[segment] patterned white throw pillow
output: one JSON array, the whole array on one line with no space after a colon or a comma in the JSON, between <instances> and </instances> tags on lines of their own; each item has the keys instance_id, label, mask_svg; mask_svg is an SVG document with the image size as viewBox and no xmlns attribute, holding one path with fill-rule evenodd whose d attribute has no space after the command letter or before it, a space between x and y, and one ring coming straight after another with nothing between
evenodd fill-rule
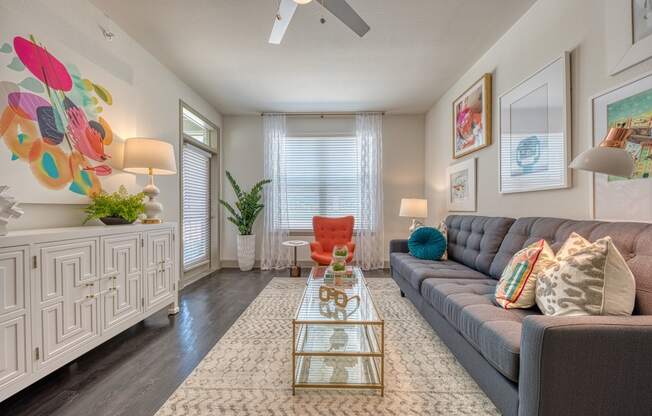
<instances>
[{"instance_id":1,"label":"patterned white throw pillow","mask_svg":"<svg viewBox=\"0 0 652 416\"><path fill-rule=\"evenodd\" d=\"M632 315L635 299L635 279L625 260L614 245L609 236L587 245L576 239L576 247L567 247L566 255L562 254L558 262L539 277L536 284L536 302L543 314L553 316L610 315Z\"/></svg>"},{"instance_id":2,"label":"patterned white throw pillow","mask_svg":"<svg viewBox=\"0 0 652 416\"><path fill-rule=\"evenodd\" d=\"M442 221L439 225L438 229L442 234L448 243L448 229L446 223ZM443 255L441 256L440 260L448 260L448 245L445 250Z\"/></svg>"},{"instance_id":3,"label":"patterned white throw pillow","mask_svg":"<svg viewBox=\"0 0 652 416\"><path fill-rule=\"evenodd\" d=\"M581 250L591 245L591 243L580 235L578 233L572 232L568 238L556 254L556 260L560 261L570 256L574 255Z\"/></svg>"}]
</instances>

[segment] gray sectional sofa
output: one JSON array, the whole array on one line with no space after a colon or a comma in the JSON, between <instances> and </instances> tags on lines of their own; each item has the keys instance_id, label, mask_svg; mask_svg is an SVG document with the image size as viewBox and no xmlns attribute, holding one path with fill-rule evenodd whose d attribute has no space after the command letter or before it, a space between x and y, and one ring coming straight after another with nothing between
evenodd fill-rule
<instances>
[{"instance_id":1,"label":"gray sectional sofa","mask_svg":"<svg viewBox=\"0 0 652 416\"><path fill-rule=\"evenodd\" d=\"M546 218L509 218L452 215L447 218L449 259L445 261L428 261L415 258L408 253L407 240L393 240L390 244L390 262L392 276L399 285L402 295L407 296L504 415L652 415L652 224L636 223L613 223ZM528 310L504 310L495 304L493 296L497 280L514 253L533 242L544 237L556 251L573 230L591 241L610 235L627 261L637 281L636 308L632 317L544 317L536 307Z\"/></svg>"}]
</instances>

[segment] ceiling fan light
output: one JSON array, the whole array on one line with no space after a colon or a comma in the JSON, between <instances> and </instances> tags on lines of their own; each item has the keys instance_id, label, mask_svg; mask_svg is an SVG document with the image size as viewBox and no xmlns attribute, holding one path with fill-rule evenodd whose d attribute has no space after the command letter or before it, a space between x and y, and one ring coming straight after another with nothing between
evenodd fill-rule
<instances>
[{"instance_id":1,"label":"ceiling fan light","mask_svg":"<svg viewBox=\"0 0 652 416\"><path fill-rule=\"evenodd\" d=\"M304 5L309 3L313 0L294 0L294 2L300 5Z\"/></svg>"}]
</instances>

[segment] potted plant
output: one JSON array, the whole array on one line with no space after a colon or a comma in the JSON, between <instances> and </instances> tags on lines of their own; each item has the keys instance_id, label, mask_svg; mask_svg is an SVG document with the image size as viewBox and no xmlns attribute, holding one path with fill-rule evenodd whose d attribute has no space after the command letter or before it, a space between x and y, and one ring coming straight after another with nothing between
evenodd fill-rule
<instances>
[{"instance_id":1,"label":"potted plant","mask_svg":"<svg viewBox=\"0 0 652 416\"><path fill-rule=\"evenodd\" d=\"M226 172L227 179L230 183L237 198L235 204L235 208L227 202L221 199L219 201L231 215L227 218L238 228L239 234L237 238L237 254L239 267L243 271L248 271L252 269L255 261L255 235L252 234L252 228L257 217L264 207L260 202L262 196L261 192L264 185L272 181L267 179L262 180L255 184L249 192L243 191L228 170Z\"/></svg>"},{"instance_id":2,"label":"potted plant","mask_svg":"<svg viewBox=\"0 0 652 416\"><path fill-rule=\"evenodd\" d=\"M87 215L84 224L93 219L98 219L106 225L112 225L131 224L136 221L141 214L144 213L144 194L140 193L133 195L129 194L124 186L120 186L118 191L110 194L103 191L95 195L91 196L91 204L85 210Z\"/></svg>"}]
</instances>

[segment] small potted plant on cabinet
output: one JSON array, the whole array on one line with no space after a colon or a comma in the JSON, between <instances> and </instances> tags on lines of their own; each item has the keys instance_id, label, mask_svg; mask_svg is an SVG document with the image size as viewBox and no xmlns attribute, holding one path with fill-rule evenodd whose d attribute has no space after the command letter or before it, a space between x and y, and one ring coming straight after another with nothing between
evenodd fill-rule
<instances>
[{"instance_id":1,"label":"small potted plant on cabinet","mask_svg":"<svg viewBox=\"0 0 652 416\"><path fill-rule=\"evenodd\" d=\"M232 187L237 199L235 203L235 207L220 198L219 202L223 205L230 215L227 219L231 222L238 228L239 234L237 238L237 255L239 268L243 271L248 271L252 269L255 261L255 242L256 238L252 231L253 226L256 219L264 207L260 201L262 197L261 193L264 185L272 181L267 179L262 180L255 184L249 192L243 191L237 183L229 171L226 171L226 176Z\"/></svg>"},{"instance_id":2,"label":"small potted plant on cabinet","mask_svg":"<svg viewBox=\"0 0 652 416\"><path fill-rule=\"evenodd\" d=\"M106 225L118 225L131 224L137 220L140 215L144 213L144 194L140 193L132 195L129 194L124 186L120 186L119 190L111 194L104 192L91 196L91 204L85 210L87 215L84 224L93 219L98 219Z\"/></svg>"}]
</instances>

